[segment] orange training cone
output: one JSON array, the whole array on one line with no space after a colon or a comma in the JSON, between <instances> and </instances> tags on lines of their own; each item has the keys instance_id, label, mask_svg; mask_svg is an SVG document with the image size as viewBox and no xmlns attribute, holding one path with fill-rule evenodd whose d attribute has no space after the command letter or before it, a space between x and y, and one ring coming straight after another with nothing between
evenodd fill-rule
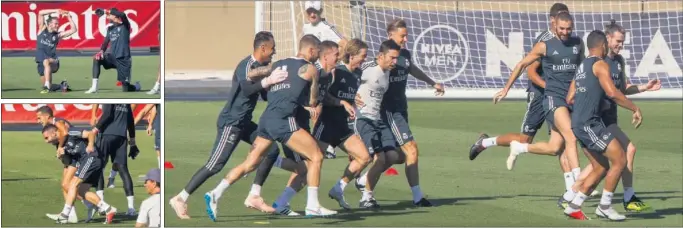
<instances>
[{"instance_id":1,"label":"orange training cone","mask_svg":"<svg viewBox=\"0 0 683 228\"><path fill-rule=\"evenodd\" d=\"M174 166L171 162L167 161L163 163L165 164L164 165L165 169L173 169L174 167Z\"/></svg>"},{"instance_id":2,"label":"orange training cone","mask_svg":"<svg viewBox=\"0 0 683 228\"><path fill-rule=\"evenodd\" d=\"M389 176L393 176L398 175L398 173L396 169L392 167L389 168L389 169L385 171L385 175Z\"/></svg>"}]
</instances>

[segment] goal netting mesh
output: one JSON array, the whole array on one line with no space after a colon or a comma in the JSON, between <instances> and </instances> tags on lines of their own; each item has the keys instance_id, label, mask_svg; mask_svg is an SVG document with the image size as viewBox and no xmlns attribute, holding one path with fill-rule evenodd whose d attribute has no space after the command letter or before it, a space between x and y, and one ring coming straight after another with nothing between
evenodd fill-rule
<instances>
[{"instance_id":1,"label":"goal netting mesh","mask_svg":"<svg viewBox=\"0 0 683 228\"><path fill-rule=\"evenodd\" d=\"M407 48L412 52L413 62L429 76L445 85L451 97L490 97L496 91L503 87L516 63L531 49L534 38L549 27L548 11L553 1L367 1L364 5L354 4L350 1L323 1L323 17L348 39L361 38L370 45L369 58L374 57L380 43L387 39L386 24L396 18L403 18L409 26ZM625 44L621 54L626 58L626 73L633 84L641 84L655 78L661 79L664 92L650 94L656 98L682 97L683 37L683 5L678 1L565 1L575 19L574 35L585 39L590 31L603 28L612 18L627 29ZM302 27L307 20L303 1L264 1L256 3L256 29L272 31L277 41L277 59L295 55L298 40L302 35ZM410 77L408 83L410 97L430 97L428 84ZM510 96L523 97L527 82L525 73L513 86L517 93L510 92Z\"/></svg>"}]
</instances>

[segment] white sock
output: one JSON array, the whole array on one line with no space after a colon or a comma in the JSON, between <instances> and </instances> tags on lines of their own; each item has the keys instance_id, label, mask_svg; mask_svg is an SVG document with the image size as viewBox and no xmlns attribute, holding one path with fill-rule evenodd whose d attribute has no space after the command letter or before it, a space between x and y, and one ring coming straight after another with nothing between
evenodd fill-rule
<instances>
[{"instance_id":1,"label":"white sock","mask_svg":"<svg viewBox=\"0 0 683 228\"><path fill-rule=\"evenodd\" d=\"M601 195L600 205L611 205L612 203L613 193L606 190L603 190L602 197Z\"/></svg>"},{"instance_id":2,"label":"white sock","mask_svg":"<svg viewBox=\"0 0 683 228\"><path fill-rule=\"evenodd\" d=\"M577 167L578 168L573 168L571 171L573 175L574 179L574 180L578 180L581 172L581 169Z\"/></svg>"},{"instance_id":3,"label":"white sock","mask_svg":"<svg viewBox=\"0 0 683 228\"><path fill-rule=\"evenodd\" d=\"M44 84L44 86L48 88L49 90L51 86L51 85L49 81L45 81Z\"/></svg>"},{"instance_id":4,"label":"white sock","mask_svg":"<svg viewBox=\"0 0 683 228\"><path fill-rule=\"evenodd\" d=\"M189 193L185 190L183 189L178 195L183 202L187 202L187 201L189 197Z\"/></svg>"},{"instance_id":5,"label":"white sock","mask_svg":"<svg viewBox=\"0 0 683 228\"><path fill-rule=\"evenodd\" d=\"M528 148L529 144L525 143L521 143L517 144L511 144L511 146L515 146L515 151L517 151L519 155L520 154L528 152Z\"/></svg>"},{"instance_id":6,"label":"white sock","mask_svg":"<svg viewBox=\"0 0 683 228\"><path fill-rule=\"evenodd\" d=\"M91 88L93 89L97 89L98 87L98 78L93 78L92 80L92 84Z\"/></svg>"},{"instance_id":7,"label":"white sock","mask_svg":"<svg viewBox=\"0 0 683 228\"><path fill-rule=\"evenodd\" d=\"M583 192L578 192L574 198L571 202L573 204L579 206L581 206L587 197Z\"/></svg>"},{"instance_id":8,"label":"white sock","mask_svg":"<svg viewBox=\"0 0 683 228\"><path fill-rule=\"evenodd\" d=\"M278 155L274 164L274 168L275 167L281 168L282 161L282 157L281 157Z\"/></svg>"},{"instance_id":9,"label":"white sock","mask_svg":"<svg viewBox=\"0 0 683 228\"><path fill-rule=\"evenodd\" d=\"M152 90L159 90L160 88L160 82L155 82L154 86Z\"/></svg>"},{"instance_id":10,"label":"white sock","mask_svg":"<svg viewBox=\"0 0 683 228\"><path fill-rule=\"evenodd\" d=\"M635 194L635 189L634 191L633 187L624 187L624 189L623 198L624 202L629 202L631 199Z\"/></svg>"},{"instance_id":11,"label":"white sock","mask_svg":"<svg viewBox=\"0 0 683 228\"><path fill-rule=\"evenodd\" d=\"M575 182L575 179L572 173L573 172L567 172L563 174L564 178L566 191L571 191L573 186ZM567 200L571 200L571 197L570 199Z\"/></svg>"},{"instance_id":12,"label":"white sock","mask_svg":"<svg viewBox=\"0 0 683 228\"><path fill-rule=\"evenodd\" d=\"M423 195L419 186L420 185L416 185L416 186L411 187L411 189L413 197L413 202L416 202L420 201L423 197Z\"/></svg>"},{"instance_id":13,"label":"white sock","mask_svg":"<svg viewBox=\"0 0 683 228\"><path fill-rule=\"evenodd\" d=\"M339 187L340 192L343 192L348 183L344 182L343 178L342 180L341 178L338 183L335 185Z\"/></svg>"},{"instance_id":14,"label":"white sock","mask_svg":"<svg viewBox=\"0 0 683 228\"><path fill-rule=\"evenodd\" d=\"M75 206L72 205L70 211L70 213L68 215L69 217L76 216L76 213Z\"/></svg>"},{"instance_id":15,"label":"white sock","mask_svg":"<svg viewBox=\"0 0 683 228\"><path fill-rule=\"evenodd\" d=\"M158 164L159 169L161 169L161 165L163 165L161 163L160 156L157 156Z\"/></svg>"},{"instance_id":16,"label":"white sock","mask_svg":"<svg viewBox=\"0 0 683 228\"><path fill-rule=\"evenodd\" d=\"M357 179L357 183L358 183L362 185L366 185L367 177L367 172L363 174L362 175L361 177Z\"/></svg>"},{"instance_id":17,"label":"white sock","mask_svg":"<svg viewBox=\"0 0 683 228\"><path fill-rule=\"evenodd\" d=\"M283 207L287 205L291 200L296 193L297 193L294 189L290 187L286 187L285 189L275 202L278 206L279 207Z\"/></svg>"},{"instance_id":18,"label":"white sock","mask_svg":"<svg viewBox=\"0 0 683 228\"><path fill-rule=\"evenodd\" d=\"M570 201L575 198L576 194L577 193L570 189L568 191L567 189L563 195L563 199L567 201Z\"/></svg>"},{"instance_id":19,"label":"white sock","mask_svg":"<svg viewBox=\"0 0 683 228\"><path fill-rule=\"evenodd\" d=\"M497 137L490 137L492 138L487 138L482 141L482 145L485 149L486 148L493 146L497 146L496 139L497 141Z\"/></svg>"},{"instance_id":20,"label":"white sock","mask_svg":"<svg viewBox=\"0 0 683 228\"><path fill-rule=\"evenodd\" d=\"M363 190L362 192L362 196L361 200L363 201L371 199L373 196L373 192L371 191Z\"/></svg>"},{"instance_id":21,"label":"white sock","mask_svg":"<svg viewBox=\"0 0 683 228\"><path fill-rule=\"evenodd\" d=\"M326 150L326 151L330 153L335 154L335 150L334 147L333 147L330 145L329 144Z\"/></svg>"},{"instance_id":22,"label":"white sock","mask_svg":"<svg viewBox=\"0 0 683 228\"><path fill-rule=\"evenodd\" d=\"M102 190L98 190L97 189L96 194L100 199L102 201L104 201L104 191Z\"/></svg>"},{"instance_id":23,"label":"white sock","mask_svg":"<svg viewBox=\"0 0 683 228\"><path fill-rule=\"evenodd\" d=\"M320 204L318 200L318 187L308 187L307 196L308 196L306 209L307 208L314 209L316 209L320 207Z\"/></svg>"},{"instance_id":24,"label":"white sock","mask_svg":"<svg viewBox=\"0 0 683 228\"><path fill-rule=\"evenodd\" d=\"M100 200L100 201L97 205L99 209L100 212L106 212L108 209L109 211L110 205L107 204L104 200Z\"/></svg>"},{"instance_id":25,"label":"white sock","mask_svg":"<svg viewBox=\"0 0 683 228\"><path fill-rule=\"evenodd\" d=\"M111 170L109 177L109 179L114 179L116 176L118 172L114 170Z\"/></svg>"},{"instance_id":26,"label":"white sock","mask_svg":"<svg viewBox=\"0 0 683 228\"><path fill-rule=\"evenodd\" d=\"M63 215L69 216L71 212L73 206L71 205L65 204L65 205L62 212L60 213Z\"/></svg>"},{"instance_id":27,"label":"white sock","mask_svg":"<svg viewBox=\"0 0 683 228\"><path fill-rule=\"evenodd\" d=\"M134 196L127 196L126 199L127 197L128 208L133 208L134 210L135 206L134 201Z\"/></svg>"},{"instance_id":28,"label":"white sock","mask_svg":"<svg viewBox=\"0 0 683 228\"><path fill-rule=\"evenodd\" d=\"M223 179L222 179L220 183L216 186L216 188L212 190L212 192L217 201L220 197L221 197L224 192L230 185L227 180Z\"/></svg>"},{"instance_id":29,"label":"white sock","mask_svg":"<svg viewBox=\"0 0 683 228\"><path fill-rule=\"evenodd\" d=\"M250 189L249 195L252 196L252 195L255 196L260 196L261 190L261 186L256 184L252 184L251 191Z\"/></svg>"}]
</instances>

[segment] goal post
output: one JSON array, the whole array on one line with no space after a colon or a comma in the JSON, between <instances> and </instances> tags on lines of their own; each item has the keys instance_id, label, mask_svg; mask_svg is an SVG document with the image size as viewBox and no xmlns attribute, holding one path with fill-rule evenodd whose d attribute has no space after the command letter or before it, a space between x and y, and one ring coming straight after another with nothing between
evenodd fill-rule
<instances>
[{"instance_id":1,"label":"goal post","mask_svg":"<svg viewBox=\"0 0 683 228\"><path fill-rule=\"evenodd\" d=\"M555 1L369 1L362 4L353 3L362 1L323 1L323 17L349 39L360 38L367 42L370 48L367 58L373 58L381 42L387 39L386 27L388 22L396 18L404 19L408 25L408 42L406 48L411 51L413 63L432 78L446 86L445 98L488 99L505 85L513 68L531 48L534 38L549 27L548 10ZM677 1L565 1L575 19L574 35L585 39L590 31L603 28L612 18L627 29L625 44L621 53L626 60L626 74L632 84L643 84L652 79L659 79L662 83L662 90L635 95L634 98L669 99L683 99L683 27L683 6ZM303 1L257 1L256 6L256 31L272 31L276 39L277 59L295 55L298 40L302 35L302 25L307 22ZM432 89L425 83L409 76L407 95L411 98L434 98ZM525 72L513 86L507 98L524 98L528 80Z\"/></svg>"}]
</instances>

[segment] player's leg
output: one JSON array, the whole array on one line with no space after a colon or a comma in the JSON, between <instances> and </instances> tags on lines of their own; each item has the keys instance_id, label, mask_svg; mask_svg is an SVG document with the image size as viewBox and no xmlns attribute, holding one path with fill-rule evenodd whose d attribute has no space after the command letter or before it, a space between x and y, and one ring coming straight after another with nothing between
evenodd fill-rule
<instances>
[{"instance_id":1,"label":"player's leg","mask_svg":"<svg viewBox=\"0 0 683 228\"><path fill-rule=\"evenodd\" d=\"M300 214L292 210L291 211L290 203L294 196L303 189L306 184L307 176L307 171L306 164L301 156L286 146L283 146L283 152L285 156L281 166L292 168L295 167L295 169L291 170L292 173L282 193L277 197L272 206L277 214L288 216L300 216Z\"/></svg>"},{"instance_id":2,"label":"player's leg","mask_svg":"<svg viewBox=\"0 0 683 228\"><path fill-rule=\"evenodd\" d=\"M207 179L221 171L233 152L239 142L240 130L232 126L222 126L217 128L217 134L208 160L205 165L198 169L185 186L181 192L171 199L169 203L173 208L180 219L187 219L191 218L187 214L187 202L190 195L194 193Z\"/></svg>"},{"instance_id":3,"label":"player's leg","mask_svg":"<svg viewBox=\"0 0 683 228\"><path fill-rule=\"evenodd\" d=\"M617 141L619 142L620 146L626 150L626 166L623 170L621 178L622 182L622 185L624 189L623 202L624 209L627 211L631 211L638 212L648 210L652 208L643 202L635 195L635 191L633 187L633 167L635 156L636 151L636 147L630 139L616 123L608 125L607 130L612 133Z\"/></svg>"},{"instance_id":4,"label":"player's leg","mask_svg":"<svg viewBox=\"0 0 683 228\"><path fill-rule=\"evenodd\" d=\"M130 83L132 79L132 59L127 59L117 58L115 60L117 67L116 66L117 72L117 80L122 82L122 88L123 92L131 92L140 91L141 87L139 82L132 84Z\"/></svg>"},{"instance_id":5,"label":"player's leg","mask_svg":"<svg viewBox=\"0 0 683 228\"><path fill-rule=\"evenodd\" d=\"M542 95L530 91L527 95L527 108L523 118L520 133L509 133L495 137L490 137L484 132L470 148L469 160L473 160L482 152L487 148L497 146L509 147L512 141L516 141L522 143L532 143L533 139L545 120L545 112L543 108L543 99Z\"/></svg>"},{"instance_id":6,"label":"player's leg","mask_svg":"<svg viewBox=\"0 0 683 228\"><path fill-rule=\"evenodd\" d=\"M564 140L564 150L563 155L566 156L570 167L575 174L576 179L580 173L580 169L578 156L577 143L576 138L572 132L571 123L571 119L570 115L569 110L566 106L561 106L556 108L555 112L553 113L554 117L554 126L562 136Z\"/></svg>"},{"instance_id":7,"label":"player's leg","mask_svg":"<svg viewBox=\"0 0 683 228\"><path fill-rule=\"evenodd\" d=\"M341 148L348 153L349 157L353 158L349 164L344 170L341 177L337 183L332 187L328 193L329 197L336 200L342 208L349 210L350 208L344 197L344 190L348 183L356 177L359 176L363 169L369 165L371 157L369 152L364 143L359 136L355 134L351 134L345 139L341 145Z\"/></svg>"},{"instance_id":8,"label":"player's leg","mask_svg":"<svg viewBox=\"0 0 683 228\"><path fill-rule=\"evenodd\" d=\"M90 167L95 167L92 174L86 175L83 180L79 187L78 191L78 195L83 198L85 202L88 202L88 204L95 205L88 208L88 218L86 222L90 221L94 215L95 212L98 211L105 217L105 223L111 223L112 220L117 211L117 209L109 205L101 198L96 194L88 191L93 184L97 184L99 181L103 171L103 166L102 166L96 164Z\"/></svg>"},{"instance_id":9,"label":"player's leg","mask_svg":"<svg viewBox=\"0 0 683 228\"><path fill-rule=\"evenodd\" d=\"M161 72L160 68L159 67L157 78L155 83L153 87L150 91L149 91L146 93L150 95L154 94L158 94L160 91Z\"/></svg>"},{"instance_id":10,"label":"player's leg","mask_svg":"<svg viewBox=\"0 0 683 228\"><path fill-rule=\"evenodd\" d=\"M161 132L160 119L159 110L155 119L153 123L155 139L155 147L154 147L156 152L158 164L158 168L159 166L160 170L162 165L160 153L161 155L161 138Z\"/></svg>"},{"instance_id":11,"label":"player's leg","mask_svg":"<svg viewBox=\"0 0 683 228\"><path fill-rule=\"evenodd\" d=\"M89 94L90 93L96 93L98 89L98 85L99 77L101 72L101 68L104 68L106 70L114 68L116 68L115 61L114 63L114 58L109 54L104 54L106 55L102 55L102 58L98 60L97 59L93 59L92 73L92 83L90 89L85 92L85 93Z\"/></svg>"},{"instance_id":12,"label":"player's leg","mask_svg":"<svg viewBox=\"0 0 683 228\"><path fill-rule=\"evenodd\" d=\"M277 144L273 143L268 149L267 154L257 169L255 178L250 191L243 204L248 208L252 208L267 213L273 213L275 210L270 205L266 204L264 199L260 196L261 188L275 163L278 159L279 151ZM247 143L252 144L258 135L258 124L251 122L246 126L244 127L243 134L241 134L241 139Z\"/></svg>"},{"instance_id":13,"label":"player's leg","mask_svg":"<svg viewBox=\"0 0 683 228\"><path fill-rule=\"evenodd\" d=\"M112 159L114 169L117 170L123 184L124 191L128 205L127 215L132 216L136 215L136 211L134 201L134 192L132 179L130 173L128 166L128 138L121 136L113 136L111 147L114 156Z\"/></svg>"},{"instance_id":14,"label":"player's leg","mask_svg":"<svg viewBox=\"0 0 683 228\"><path fill-rule=\"evenodd\" d=\"M68 192L71 182L71 181L75 174L76 170L77 170L75 165L73 165L67 164L63 171L61 186L62 191L65 202L66 201L68 197ZM78 221L77 215L75 210L75 206L72 205L73 207L68 215L68 219L71 221ZM70 157L69 160L71 160Z\"/></svg>"}]
</instances>

